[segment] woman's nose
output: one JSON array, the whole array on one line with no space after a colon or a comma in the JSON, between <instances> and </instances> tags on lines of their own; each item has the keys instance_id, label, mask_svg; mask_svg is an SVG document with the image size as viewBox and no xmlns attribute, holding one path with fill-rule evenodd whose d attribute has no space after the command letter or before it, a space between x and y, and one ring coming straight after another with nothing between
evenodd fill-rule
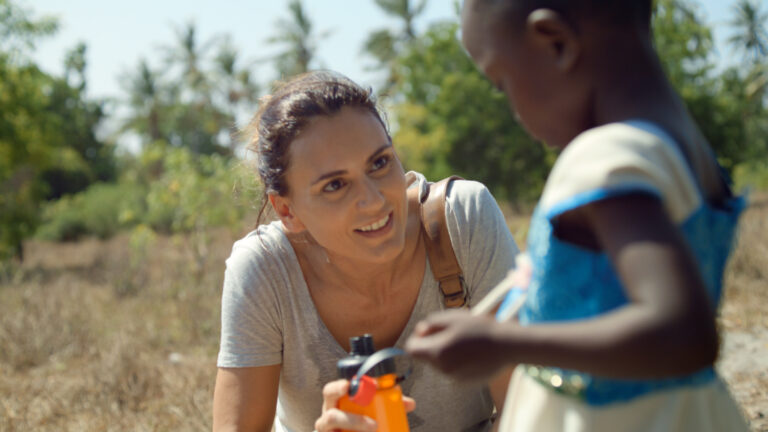
<instances>
[{"instance_id":1,"label":"woman's nose","mask_svg":"<svg viewBox=\"0 0 768 432\"><path fill-rule=\"evenodd\" d=\"M357 202L357 206L362 209L371 207L378 208L384 203L384 197L379 188L377 183L369 178L360 183L359 193Z\"/></svg>"}]
</instances>

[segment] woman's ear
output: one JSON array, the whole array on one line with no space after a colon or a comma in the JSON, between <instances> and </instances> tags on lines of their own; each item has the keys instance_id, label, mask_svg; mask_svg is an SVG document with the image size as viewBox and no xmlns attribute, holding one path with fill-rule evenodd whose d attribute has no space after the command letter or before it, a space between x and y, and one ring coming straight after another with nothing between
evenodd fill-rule
<instances>
[{"instance_id":1,"label":"woman's ear","mask_svg":"<svg viewBox=\"0 0 768 432\"><path fill-rule=\"evenodd\" d=\"M305 231L306 228L293 211L289 199L275 194L267 194L269 201L282 223L289 232L296 234Z\"/></svg>"},{"instance_id":2,"label":"woman's ear","mask_svg":"<svg viewBox=\"0 0 768 432\"><path fill-rule=\"evenodd\" d=\"M528 15L526 24L529 34L537 44L549 54L553 65L559 70L565 72L570 71L578 62L581 52L581 42L575 28L559 13L551 9L536 9Z\"/></svg>"}]
</instances>

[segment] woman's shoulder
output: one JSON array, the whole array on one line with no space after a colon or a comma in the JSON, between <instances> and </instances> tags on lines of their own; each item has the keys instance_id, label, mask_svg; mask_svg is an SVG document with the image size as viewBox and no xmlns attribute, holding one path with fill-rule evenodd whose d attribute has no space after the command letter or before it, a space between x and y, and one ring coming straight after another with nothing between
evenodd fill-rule
<instances>
[{"instance_id":1,"label":"woman's shoulder","mask_svg":"<svg viewBox=\"0 0 768 432\"><path fill-rule=\"evenodd\" d=\"M453 181L447 191L446 198L446 217L454 219L461 224L469 224L481 222L485 218L490 217L499 210L498 204L487 187L482 183L477 181L460 179Z\"/></svg>"},{"instance_id":2,"label":"woman's shoulder","mask_svg":"<svg viewBox=\"0 0 768 432\"><path fill-rule=\"evenodd\" d=\"M266 272L284 271L296 259L291 246L281 227L280 222L276 221L268 224L261 225L234 243L230 256L225 260L228 272L251 273L257 270L261 273Z\"/></svg>"}]
</instances>

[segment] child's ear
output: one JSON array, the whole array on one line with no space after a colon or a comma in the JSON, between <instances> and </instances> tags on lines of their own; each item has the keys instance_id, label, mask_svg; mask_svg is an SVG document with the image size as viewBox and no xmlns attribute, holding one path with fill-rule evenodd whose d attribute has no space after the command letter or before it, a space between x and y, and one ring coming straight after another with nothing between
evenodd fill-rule
<instances>
[{"instance_id":1,"label":"child's ear","mask_svg":"<svg viewBox=\"0 0 768 432\"><path fill-rule=\"evenodd\" d=\"M559 13L551 9L537 9L529 14L526 23L529 34L533 37L534 41L541 45L551 56L555 67L563 71L569 71L577 64L581 50L581 43L573 26Z\"/></svg>"},{"instance_id":2,"label":"child's ear","mask_svg":"<svg viewBox=\"0 0 768 432\"><path fill-rule=\"evenodd\" d=\"M295 214L291 206L290 200L286 197L284 197L274 194L267 194L270 203L283 224L290 233L299 233L305 230L305 226L303 224Z\"/></svg>"}]
</instances>

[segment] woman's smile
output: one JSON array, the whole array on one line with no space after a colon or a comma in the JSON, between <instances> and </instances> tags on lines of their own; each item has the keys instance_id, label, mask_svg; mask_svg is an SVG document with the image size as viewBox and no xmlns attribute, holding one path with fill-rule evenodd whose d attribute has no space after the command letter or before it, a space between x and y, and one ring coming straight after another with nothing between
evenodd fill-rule
<instances>
[{"instance_id":1,"label":"woman's smile","mask_svg":"<svg viewBox=\"0 0 768 432\"><path fill-rule=\"evenodd\" d=\"M369 225L368 225L355 229L356 233L363 235L367 237L377 237L385 234L391 231L393 224L393 212L390 212L385 216Z\"/></svg>"}]
</instances>

